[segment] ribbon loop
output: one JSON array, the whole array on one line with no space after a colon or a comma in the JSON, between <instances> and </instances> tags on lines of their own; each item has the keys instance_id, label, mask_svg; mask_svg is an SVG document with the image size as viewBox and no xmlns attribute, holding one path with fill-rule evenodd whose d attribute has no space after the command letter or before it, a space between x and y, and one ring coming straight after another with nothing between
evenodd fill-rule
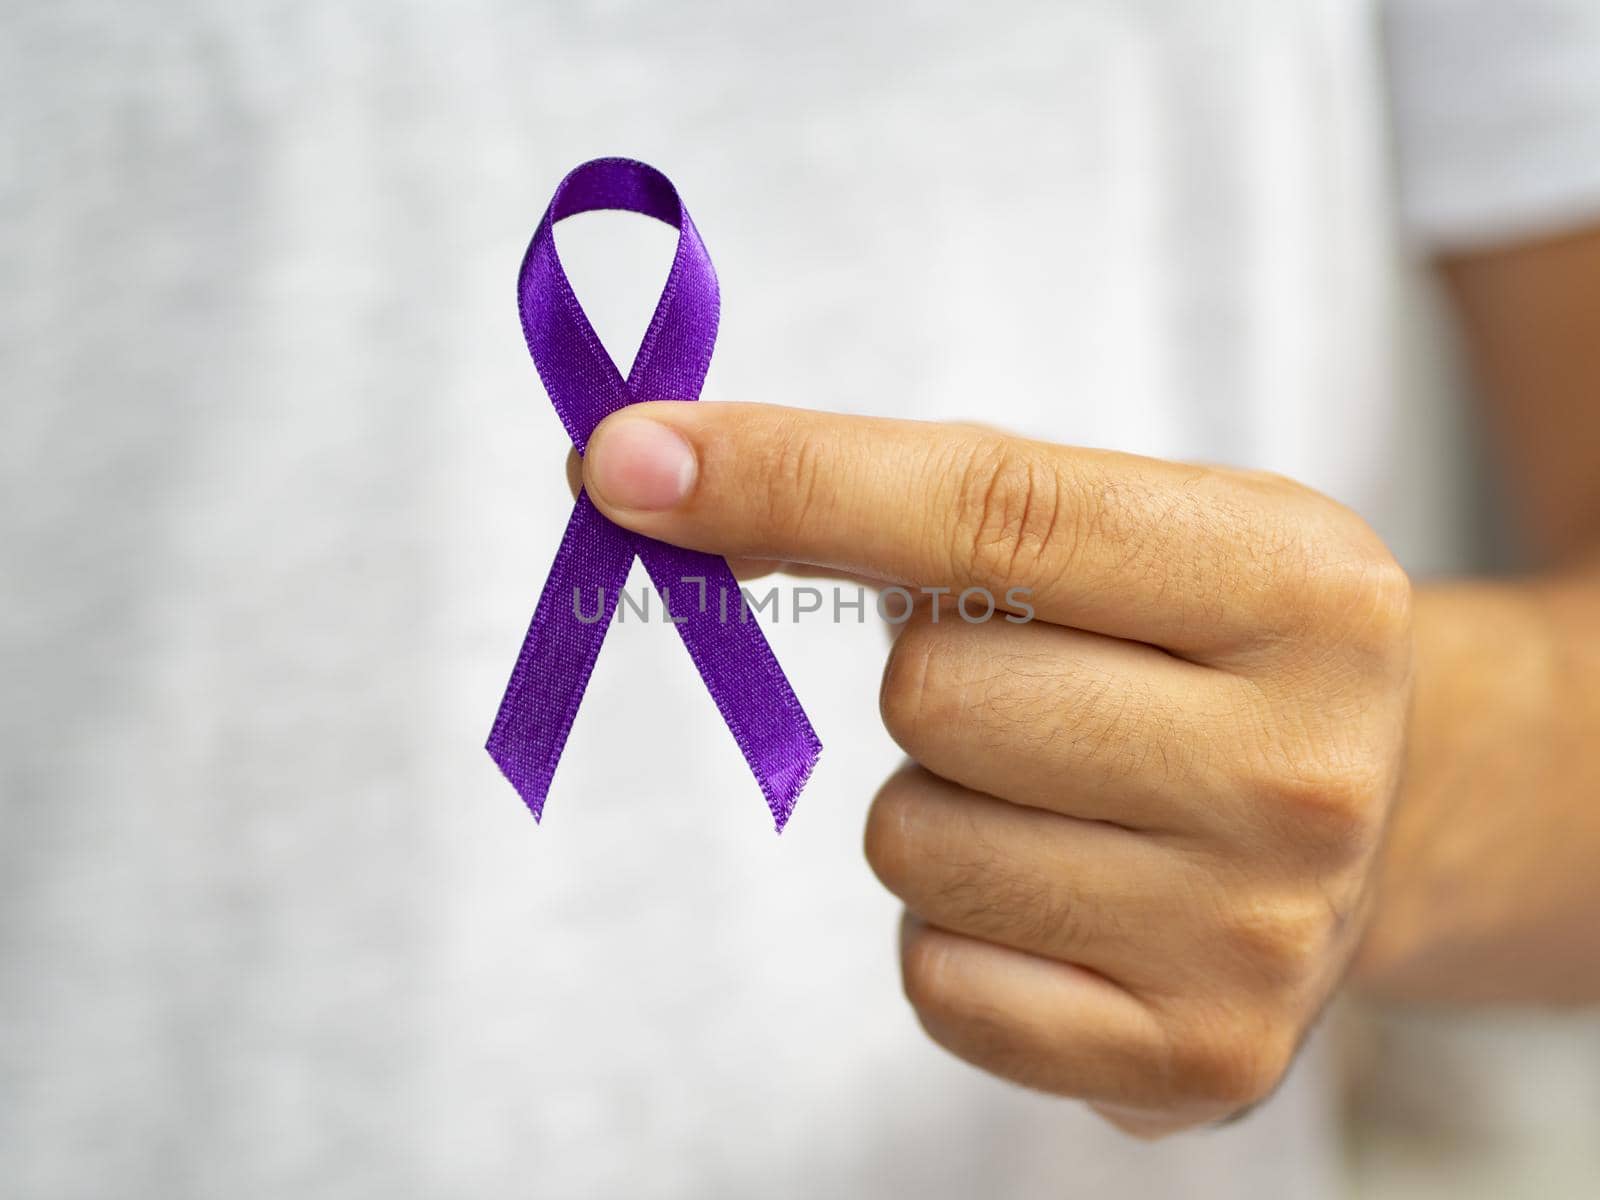
<instances>
[{"instance_id":1,"label":"ribbon loop","mask_svg":"<svg viewBox=\"0 0 1600 1200\"><path fill-rule=\"evenodd\" d=\"M697 231L669 179L652 167L629 159L605 158L582 164L560 183L530 243L518 278L519 310L530 355L573 444L582 455L594 428L608 415L638 400L698 400L714 346L721 307L716 275ZM724 560L642 537L612 523L580 492L486 746L538 821L554 772L635 555L641 559L664 602L670 597L675 626L762 790L780 833L821 752L819 741ZM626 380L601 344L574 293L554 246L553 225L568 216L595 210L623 210L653 217L679 229L678 244L665 286Z\"/></svg>"}]
</instances>

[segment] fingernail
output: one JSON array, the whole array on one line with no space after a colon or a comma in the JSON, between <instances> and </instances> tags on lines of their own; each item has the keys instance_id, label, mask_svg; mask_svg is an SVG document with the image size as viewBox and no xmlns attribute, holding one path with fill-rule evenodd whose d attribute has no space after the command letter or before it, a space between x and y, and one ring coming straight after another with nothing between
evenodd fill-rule
<instances>
[{"instance_id":1,"label":"fingernail","mask_svg":"<svg viewBox=\"0 0 1600 1200\"><path fill-rule=\"evenodd\" d=\"M612 507L650 512L670 509L685 500L694 486L697 468L694 450L674 429L646 417L624 416L607 423L600 436L590 443L587 453L588 478L599 496Z\"/></svg>"}]
</instances>

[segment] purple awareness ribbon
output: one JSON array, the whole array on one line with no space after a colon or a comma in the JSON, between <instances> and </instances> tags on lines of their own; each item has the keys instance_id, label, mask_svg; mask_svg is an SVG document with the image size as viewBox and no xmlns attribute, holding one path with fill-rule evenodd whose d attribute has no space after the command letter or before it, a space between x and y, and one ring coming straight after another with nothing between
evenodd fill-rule
<instances>
[{"instance_id":1,"label":"purple awareness ribbon","mask_svg":"<svg viewBox=\"0 0 1600 1200\"><path fill-rule=\"evenodd\" d=\"M720 295L712 263L672 184L661 172L641 162L605 157L578 166L560 183L528 247L518 279L519 309L529 352L555 408L580 456L597 424L609 414L640 400L698 400L716 339ZM643 562L700 674L761 788L780 833L819 757L821 745L724 559L637 535L610 522L580 491L485 748L539 820L552 778L635 555ZM626 381L603 348L576 298L558 257L552 227L566 217L595 210L625 210L653 217L680 230L676 253L662 294Z\"/></svg>"}]
</instances>

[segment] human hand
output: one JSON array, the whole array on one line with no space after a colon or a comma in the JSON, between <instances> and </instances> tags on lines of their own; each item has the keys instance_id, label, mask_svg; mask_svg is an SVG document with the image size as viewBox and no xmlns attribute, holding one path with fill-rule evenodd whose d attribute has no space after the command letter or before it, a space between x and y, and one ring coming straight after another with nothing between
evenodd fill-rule
<instances>
[{"instance_id":1,"label":"human hand","mask_svg":"<svg viewBox=\"0 0 1600 1200\"><path fill-rule=\"evenodd\" d=\"M905 990L929 1035L962 1058L1028 1086L1084 1099L1121 1128L1149 1137L1226 1117L1257 1103L1275 1088L1355 950L1370 900L1381 835L1400 769L1411 687L1410 584L1380 542L1352 512L1281 478L1026 441L963 426L865 419L755 405L637 404L605 420L590 440L582 480L599 508L619 524L656 538L737 559L803 562L912 587L1029 591L1037 621L970 623L926 605L897 634L880 697L886 728L914 761L882 786L869 815L865 851L876 873L907 907L900 948Z\"/></svg>"}]
</instances>

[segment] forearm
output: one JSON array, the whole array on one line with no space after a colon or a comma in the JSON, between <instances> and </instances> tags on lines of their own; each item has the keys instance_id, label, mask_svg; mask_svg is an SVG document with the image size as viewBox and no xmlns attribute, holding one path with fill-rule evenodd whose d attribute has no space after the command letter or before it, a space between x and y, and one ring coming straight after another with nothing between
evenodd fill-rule
<instances>
[{"instance_id":1,"label":"forearm","mask_svg":"<svg viewBox=\"0 0 1600 1200\"><path fill-rule=\"evenodd\" d=\"M1423 1001L1562 1003L1600 1002L1600 568L1530 582L1447 585L1420 591L1416 608L1416 694L1406 774L1390 827L1377 908L1356 971L1356 984L1380 996Z\"/></svg>"}]
</instances>

